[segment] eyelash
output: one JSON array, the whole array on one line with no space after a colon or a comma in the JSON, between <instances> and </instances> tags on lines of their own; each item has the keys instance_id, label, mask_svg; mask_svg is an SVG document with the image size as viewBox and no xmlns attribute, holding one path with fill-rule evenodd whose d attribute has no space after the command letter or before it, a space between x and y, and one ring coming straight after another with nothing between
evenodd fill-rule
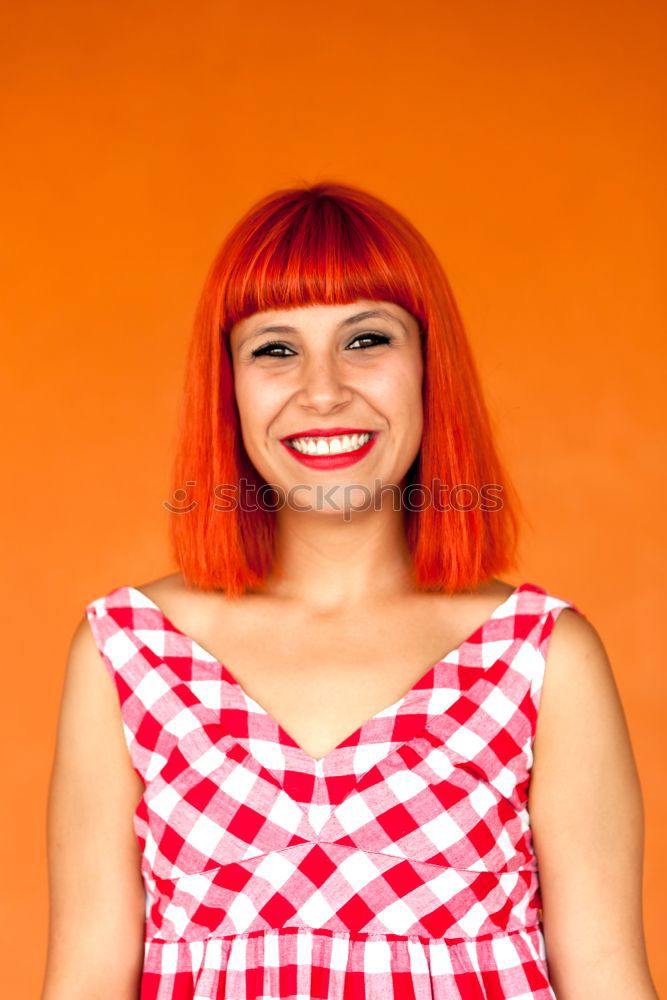
<instances>
[{"instance_id":1,"label":"eyelash","mask_svg":"<svg viewBox=\"0 0 667 1000\"><path fill-rule=\"evenodd\" d=\"M277 347L284 348L288 346L283 343L278 341L272 341L265 344L251 352L252 357L257 357L264 356L282 358L288 357L290 355L278 355L268 353L273 349ZM390 343L392 339L389 335L370 331L356 335L352 342L364 338L374 338L375 343L368 346L376 346L381 343ZM355 348L355 350L365 350L369 348Z\"/></svg>"}]
</instances>

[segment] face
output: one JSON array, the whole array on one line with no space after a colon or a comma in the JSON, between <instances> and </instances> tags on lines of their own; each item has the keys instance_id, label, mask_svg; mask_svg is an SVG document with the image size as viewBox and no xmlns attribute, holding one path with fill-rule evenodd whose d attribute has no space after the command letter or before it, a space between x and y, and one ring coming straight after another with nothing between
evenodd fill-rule
<instances>
[{"instance_id":1,"label":"face","mask_svg":"<svg viewBox=\"0 0 667 1000\"><path fill-rule=\"evenodd\" d=\"M255 313L234 325L230 338L236 399L241 421L243 443L254 468L297 508L334 513L368 504L381 484L400 484L418 452L423 430L422 393L423 364L418 321L396 303L365 300L343 305L312 306ZM335 502L321 505L325 495Z\"/></svg>"}]
</instances>

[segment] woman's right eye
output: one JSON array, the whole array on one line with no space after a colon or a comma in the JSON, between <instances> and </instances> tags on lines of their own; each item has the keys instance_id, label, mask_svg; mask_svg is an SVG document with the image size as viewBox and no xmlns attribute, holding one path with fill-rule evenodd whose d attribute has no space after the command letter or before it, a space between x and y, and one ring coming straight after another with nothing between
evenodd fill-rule
<instances>
[{"instance_id":1,"label":"woman's right eye","mask_svg":"<svg viewBox=\"0 0 667 1000\"><path fill-rule=\"evenodd\" d=\"M291 349L281 342L268 342L250 353L254 357L264 356L275 357L286 357L290 355L280 354L272 353L276 350L285 350L290 351Z\"/></svg>"}]
</instances>

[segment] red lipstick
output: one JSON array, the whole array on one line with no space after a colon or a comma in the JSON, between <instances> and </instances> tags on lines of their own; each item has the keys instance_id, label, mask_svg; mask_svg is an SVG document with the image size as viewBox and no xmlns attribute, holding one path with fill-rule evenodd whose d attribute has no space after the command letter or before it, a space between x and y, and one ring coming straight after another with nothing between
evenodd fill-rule
<instances>
[{"instance_id":1,"label":"red lipstick","mask_svg":"<svg viewBox=\"0 0 667 1000\"><path fill-rule=\"evenodd\" d=\"M281 439L281 443L292 456L306 466L315 469L335 469L349 466L361 460L372 448L377 437L377 432L358 428L327 428L325 429L310 429L302 431ZM327 437L348 435L370 433L371 437L363 446L351 452L325 455L315 455L303 454L291 446L289 438L306 437Z\"/></svg>"}]
</instances>

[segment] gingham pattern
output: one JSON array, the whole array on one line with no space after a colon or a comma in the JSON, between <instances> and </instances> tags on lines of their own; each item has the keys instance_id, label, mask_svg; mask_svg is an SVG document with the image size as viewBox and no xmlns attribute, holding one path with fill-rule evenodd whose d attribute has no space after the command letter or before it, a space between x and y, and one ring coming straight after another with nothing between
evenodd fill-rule
<instances>
[{"instance_id":1,"label":"gingham pattern","mask_svg":"<svg viewBox=\"0 0 667 1000\"><path fill-rule=\"evenodd\" d=\"M558 613L572 604L531 583L522 583L465 642L434 664L402 698L364 723L322 759L313 760L211 654L173 625L154 602L134 587L123 585L85 607L98 648L118 690L127 749L146 788L134 815L146 894L145 956L140 1000L269 1000L289 998L439 1000L553 999L540 920L540 889L527 809L533 743L549 638Z\"/></svg>"}]
</instances>

